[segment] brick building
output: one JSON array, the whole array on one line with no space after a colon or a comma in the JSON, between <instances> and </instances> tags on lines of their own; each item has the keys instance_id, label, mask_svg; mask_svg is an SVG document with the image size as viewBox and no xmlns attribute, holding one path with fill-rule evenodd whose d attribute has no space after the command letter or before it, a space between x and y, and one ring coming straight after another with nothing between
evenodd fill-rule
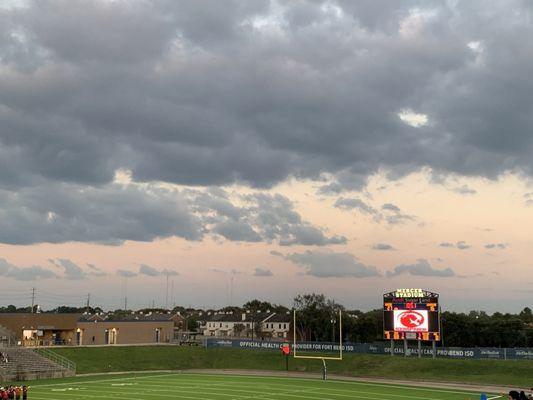
<instances>
[{"instance_id":1,"label":"brick building","mask_svg":"<svg viewBox=\"0 0 533 400\"><path fill-rule=\"evenodd\" d=\"M36 313L7 313L0 315L0 326L13 335L16 342L24 346L77 345L135 344L168 343L174 341L175 332L183 327L183 318L178 315L150 313L144 314L115 315L111 313L100 315Z\"/></svg>"}]
</instances>

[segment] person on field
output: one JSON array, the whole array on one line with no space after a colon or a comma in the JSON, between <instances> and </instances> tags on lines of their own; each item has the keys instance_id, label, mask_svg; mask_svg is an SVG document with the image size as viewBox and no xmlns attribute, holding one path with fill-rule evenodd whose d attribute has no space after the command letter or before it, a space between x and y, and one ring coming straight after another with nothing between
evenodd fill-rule
<instances>
[{"instance_id":1,"label":"person on field","mask_svg":"<svg viewBox=\"0 0 533 400\"><path fill-rule=\"evenodd\" d=\"M25 385L23 385L22 388L22 392L23 400L26 400L28 397L28 391L29 387Z\"/></svg>"},{"instance_id":2,"label":"person on field","mask_svg":"<svg viewBox=\"0 0 533 400\"><path fill-rule=\"evenodd\" d=\"M14 390L15 390L15 398L16 400L20 400L22 391L21 387L17 386L16 386Z\"/></svg>"},{"instance_id":3,"label":"person on field","mask_svg":"<svg viewBox=\"0 0 533 400\"><path fill-rule=\"evenodd\" d=\"M514 390L513 390L509 392L508 397L509 400L520 400L520 396L518 391Z\"/></svg>"}]
</instances>

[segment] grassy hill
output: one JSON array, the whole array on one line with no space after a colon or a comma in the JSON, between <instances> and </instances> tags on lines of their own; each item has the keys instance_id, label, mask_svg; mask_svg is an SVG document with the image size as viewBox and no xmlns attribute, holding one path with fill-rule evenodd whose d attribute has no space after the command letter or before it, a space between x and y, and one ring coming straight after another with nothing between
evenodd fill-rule
<instances>
[{"instance_id":1,"label":"grassy hill","mask_svg":"<svg viewBox=\"0 0 533 400\"><path fill-rule=\"evenodd\" d=\"M285 369L285 360L278 352L231 349L212 349L170 346L133 346L131 347L103 347L57 348L55 352L77 363L78 373L96 373L103 372L193 369L197 368L220 369L250 369L279 371ZM345 355L345 360L328 362L328 370L330 374L339 374L352 376L387 377L401 379L449 381L471 383L533 386L533 361L465 360L418 358L408 358L372 355ZM297 360L290 358L288 367L293 371L321 372L321 362L317 360Z\"/></svg>"}]
</instances>

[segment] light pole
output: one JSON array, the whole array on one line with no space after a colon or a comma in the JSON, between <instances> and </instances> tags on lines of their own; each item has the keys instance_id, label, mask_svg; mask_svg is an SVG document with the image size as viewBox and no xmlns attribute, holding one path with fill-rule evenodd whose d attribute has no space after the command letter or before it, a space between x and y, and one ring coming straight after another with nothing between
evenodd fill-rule
<instances>
[{"instance_id":1,"label":"light pole","mask_svg":"<svg viewBox=\"0 0 533 400\"><path fill-rule=\"evenodd\" d=\"M332 324L332 342L335 342L335 327L336 321L335 319L331 319L330 321Z\"/></svg>"},{"instance_id":2,"label":"light pole","mask_svg":"<svg viewBox=\"0 0 533 400\"><path fill-rule=\"evenodd\" d=\"M441 346L444 347L445 347L444 338L444 327L446 320L445 318L441 318Z\"/></svg>"}]
</instances>

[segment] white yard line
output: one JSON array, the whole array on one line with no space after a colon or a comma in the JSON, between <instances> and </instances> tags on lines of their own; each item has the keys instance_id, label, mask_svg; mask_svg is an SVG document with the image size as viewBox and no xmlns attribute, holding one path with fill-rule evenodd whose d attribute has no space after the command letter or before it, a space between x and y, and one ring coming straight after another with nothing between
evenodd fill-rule
<instances>
[{"instance_id":1,"label":"white yard line","mask_svg":"<svg viewBox=\"0 0 533 400\"><path fill-rule=\"evenodd\" d=\"M115 377L106 379L84 380L76 382L69 381L61 383L35 385L35 388L61 386L70 386L89 385L94 383L111 382L120 383L126 380L142 380L142 384L151 385L165 380L161 378L172 378L181 377L190 379L186 386L181 387L184 393L191 393L184 388L186 387L191 388L191 385L198 384L204 384L212 388L206 390L216 390L215 387L235 386L233 384L204 379L201 377L217 377L227 379L239 379L246 378L256 380L273 380L292 381L309 382L310 378L284 377L260 376L234 375L208 374L182 373L166 373L162 374L146 374L124 377ZM392 388L417 391L427 392L474 395L476 392L468 392L443 389L419 388L406 385L393 385L387 384L352 381L332 380L336 384L346 384L384 388ZM385 400L381 397L371 397L359 396L344 389L340 389L328 388L328 395L339 397L348 397L375 400ZM291 391L261 395L257 395L251 398L270 400L265 396L285 395L291 397L305 397L297 395L300 391ZM401 398L405 398L409 397L422 400L440 400L426 397L411 396L396 394L388 394L387 397ZM359 392L357 393L380 396L380 393L366 392ZM234 394L232 398L248 398L241 395ZM495 400L503 396L494 396L486 400ZM245 390L233 389L229 390L236 392L246 392ZM195 393L202 395L210 395L213 393L200 393L196 390ZM246 386L253 387L259 386L251 383ZM294 387L292 385L279 383L279 385ZM311 390L322 390L327 388L324 388L308 389ZM268 384L261 387L268 387L276 384ZM169 382L172 387L179 387ZM351 393L349 394L342 394L337 392ZM125 387L131 386L125 383ZM323 396L319 399L325 399Z\"/></svg>"},{"instance_id":2,"label":"white yard line","mask_svg":"<svg viewBox=\"0 0 533 400\"><path fill-rule=\"evenodd\" d=\"M408 385L397 385L365 382L353 381L348 381L331 379L330 381L334 383L372 386L381 387L396 388L401 389L422 391L444 393L471 395L477 394L476 390L468 392L464 391L459 391L444 389L421 388ZM313 380L309 378L287 377L279 377L264 375L266 376L234 375L208 374L182 373L181 376L215 376L232 378L230 377L244 378L267 379L286 380L311 381Z\"/></svg>"},{"instance_id":3,"label":"white yard line","mask_svg":"<svg viewBox=\"0 0 533 400\"><path fill-rule=\"evenodd\" d=\"M138 379L151 378L155 377L170 376L181 375L174 373L168 373L166 374L151 375L147 375L128 377L120 377L108 379L94 380L84 380L76 382L77 381L69 382L71 381L61 383L47 384L35 384L34 387L44 387L70 385L78 385L86 383L92 383L111 382L123 380Z\"/></svg>"},{"instance_id":4,"label":"white yard line","mask_svg":"<svg viewBox=\"0 0 533 400\"><path fill-rule=\"evenodd\" d=\"M333 388L327 387L329 388L317 388L317 390L326 390L329 392L335 392L335 393L335 395L343 397L352 397L354 392L350 390ZM202 386L208 386L213 388L218 387L224 388L228 386L233 387L236 385L233 383L215 383L211 381L206 380L206 381L195 380L195 382L207 382ZM409 395L393 394L389 393L388 396L403 398L415 399L424 400L442 400L435 398L430 398L426 396L422 397L415 396ZM294 387L294 385L286 384L278 384L277 386L273 384L261 384L261 388L272 389L276 389L280 386L290 387ZM378 393L366 391L357 390L357 393L361 394L376 395L380 395L383 393ZM248 387L255 388L258 386L251 383L249 384L245 384L239 383L239 387ZM241 392L247 392L246 390L238 389L225 389L225 390ZM142 384L147 385L153 385L150 381L146 381ZM166 386L177 387L182 387L177 385L168 385ZM406 388L404 389L408 390L411 388ZM349 394L340 394L342 393L347 393ZM157 382L154 379L153 382ZM338 381L333 381L336 383ZM336 393L337 392L342 392L340 393Z\"/></svg>"}]
</instances>

